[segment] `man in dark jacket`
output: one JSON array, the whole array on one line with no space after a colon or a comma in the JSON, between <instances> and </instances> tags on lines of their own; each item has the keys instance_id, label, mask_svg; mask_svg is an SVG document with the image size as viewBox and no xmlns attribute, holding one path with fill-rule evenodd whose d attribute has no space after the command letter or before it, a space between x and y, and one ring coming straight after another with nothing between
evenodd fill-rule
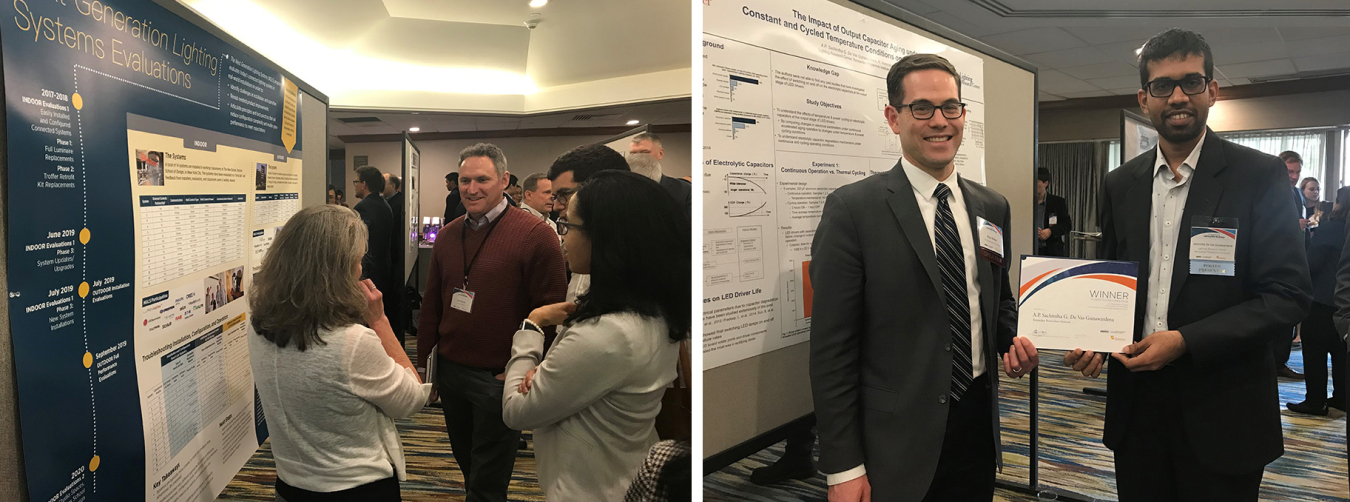
<instances>
[{"instance_id":1,"label":"man in dark jacket","mask_svg":"<svg viewBox=\"0 0 1350 502\"><path fill-rule=\"evenodd\" d=\"M386 314L397 337L402 343L410 312L405 312L403 298L406 247L411 230L405 220L405 195L402 189L403 180L396 174L384 174L386 185L382 194L391 209L392 219L392 228L389 246L391 269L391 290L383 294Z\"/></svg>"},{"instance_id":2,"label":"man in dark jacket","mask_svg":"<svg viewBox=\"0 0 1350 502\"><path fill-rule=\"evenodd\" d=\"M368 242L367 251L362 260L362 276L369 278L382 293L388 302L390 297L395 297L390 252L390 243L395 226L392 212L386 200L380 195L384 188L384 176L376 167L364 166L357 169L357 179L353 181L354 195L361 199L354 208L368 228ZM386 302L386 313L392 312Z\"/></svg>"},{"instance_id":3,"label":"man in dark jacket","mask_svg":"<svg viewBox=\"0 0 1350 502\"><path fill-rule=\"evenodd\" d=\"M1064 198L1049 194L1048 189L1051 179L1049 168L1041 167L1037 173L1036 191L1037 203L1035 207L1037 250L1038 255L1068 257L1066 237L1072 228L1072 221Z\"/></svg>"}]
</instances>

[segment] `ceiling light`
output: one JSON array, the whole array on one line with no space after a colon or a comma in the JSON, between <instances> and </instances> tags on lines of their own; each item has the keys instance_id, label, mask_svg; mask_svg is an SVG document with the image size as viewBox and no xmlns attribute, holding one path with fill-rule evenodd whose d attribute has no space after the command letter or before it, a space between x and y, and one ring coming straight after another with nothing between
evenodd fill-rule
<instances>
[{"instance_id":1,"label":"ceiling light","mask_svg":"<svg viewBox=\"0 0 1350 502\"><path fill-rule=\"evenodd\" d=\"M537 8L545 6L548 2L548 0L532 0L528 3L530 7Z\"/></svg>"},{"instance_id":2,"label":"ceiling light","mask_svg":"<svg viewBox=\"0 0 1350 502\"><path fill-rule=\"evenodd\" d=\"M635 119L627 121L627 125L636 125L640 123L640 121Z\"/></svg>"},{"instance_id":3,"label":"ceiling light","mask_svg":"<svg viewBox=\"0 0 1350 502\"><path fill-rule=\"evenodd\" d=\"M419 132L421 128L417 127L412 127L408 130L411 132Z\"/></svg>"}]
</instances>

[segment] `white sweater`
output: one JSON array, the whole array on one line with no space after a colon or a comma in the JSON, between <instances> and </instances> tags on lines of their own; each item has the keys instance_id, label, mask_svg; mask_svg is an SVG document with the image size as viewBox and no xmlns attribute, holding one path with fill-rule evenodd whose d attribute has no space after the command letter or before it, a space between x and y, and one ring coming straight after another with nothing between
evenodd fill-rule
<instances>
[{"instance_id":1,"label":"white sweater","mask_svg":"<svg viewBox=\"0 0 1350 502\"><path fill-rule=\"evenodd\" d=\"M264 409L278 477L294 487L317 492L339 491L397 475L400 480L406 479L404 459L394 420L411 417L423 408L430 392L430 384L420 384L412 370L398 365L384 350L376 332L360 324L319 333L325 344L313 344L301 353L293 342L284 349L256 334L249 335L250 360L257 390Z\"/></svg>"},{"instance_id":2,"label":"white sweater","mask_svg":"<svg viewBox=\"0 0 1350 502\"><path fill-rule=\"evenodd\" d=\"M539 485L548 500L621 501L643 463L648 451L659 440L653 426L665 390L676 378L679 343L670 341L665 321L620 312L580 322L559 334L541 365L545 338L537 332L523 329L515 334L511 358L506 370L503 409L503 421L514 430L534 430ZM526 372L538 366L530 391L523 395L516 391Z\"/></svg>"}]
</instances>

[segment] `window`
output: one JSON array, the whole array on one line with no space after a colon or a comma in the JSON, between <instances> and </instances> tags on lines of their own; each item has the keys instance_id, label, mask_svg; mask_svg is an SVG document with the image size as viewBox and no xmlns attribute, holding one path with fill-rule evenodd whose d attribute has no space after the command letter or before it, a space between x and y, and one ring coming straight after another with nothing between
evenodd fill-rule
<instances>
[{"instance_id":1,"label":"window","mask_svg":"<svg viewBox=\"0 0 1350 502\"><path fill-rule=\"evenodd\" d=\"M1324 159L1326 148L1326 133L1322 131L1270 131L1253 133L1233 133L1223 134L1224 138L1241 145L1250 147L1271 155L1278 155L1285 151L1296 151L1303 159L1303 168L1300 179L1310 177L1318 180L1319 186L1324 185L1326 163Z\"/></svg>"},{"instance_id":2,"label":"window","mask_svg":"<svg viewBox=\"0 0 1350 502\"><path fill-rule=\"evenodd\" d=\"M1107 142L1107 160L1108 172L1112 171L1120 166L1122 163L1120 159L1121 153L1121 140L1113 140Z\"/></svg>"}]
</instances>

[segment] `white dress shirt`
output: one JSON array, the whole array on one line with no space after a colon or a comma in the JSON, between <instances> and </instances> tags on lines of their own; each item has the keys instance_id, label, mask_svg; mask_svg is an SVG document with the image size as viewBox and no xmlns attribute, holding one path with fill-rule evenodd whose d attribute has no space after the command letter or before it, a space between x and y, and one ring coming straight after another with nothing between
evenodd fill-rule
<instances>
[{"instance_id":1,"label":"white dress shirt","mask_svg":"<svg viewBox=\"0 0 1350 502\"><path fill-rule=\"evenodd\" d=\"M934 246L934 252L937 253L934 226L939 200L933 195L939 183L947 185L951 194L948 201L959 237L963 253L970 315L972 359L972 377L978 377L986 371L982 332L982 316L980 300L980 286L977 274L977 254L968 212L964 200L964 195L957 182L959 175L955 171L944 180L939 180L902 158L901 163L904 173L908 177L930 241ZM839 473L827 474L827 484L834 485L855 479L866 474L865 464Z\"/></svg>"},{"instance_id":2,"label":"white dress shirt","mask_svg":"<svg viewBox=\"0 0 1350 502\"><path fill-rule=\"evenodd\" d=\"M497 206L492 209L481 218L475 219L470 213L465 215L467 225L469 229L476 230L493 221L504 212L508 205L505 197L503 197Z\"/></svg>"},{"instance_id":3,"label":"white dress shirt","mask_svg":"<svg viewBox=\"0 0 1350 502\"><path fill-rule=\"evenodd\" d=\"M557 226L556 223L548 218L548 216L536 210L522 201L518 207L526 212L543 220L550 228L554 230L556 235ZM561 235L558 235L560 242L561 244Z\"/></svg>"},{"instance_id":4,"label":"white dress shirt","mask_svg":"<svg viewBox=\"0 0 1350 502\"><path fill-rule=\"evenodd\" d=\"M1188 222L1181 221L1188 196L1191 176L1198 161L1206 133L1202 131L1200 140L1178 169L1181 179L1177 182L1159 145L1154 175L1150 232L1150 266L1145 317L1144 336L1169 329L1167 320L1173 271L1177 258L1176 253L1186 251L1177 249L1177 239L1179 230L1186 226Z\"/></svg>"}]
</instances>

